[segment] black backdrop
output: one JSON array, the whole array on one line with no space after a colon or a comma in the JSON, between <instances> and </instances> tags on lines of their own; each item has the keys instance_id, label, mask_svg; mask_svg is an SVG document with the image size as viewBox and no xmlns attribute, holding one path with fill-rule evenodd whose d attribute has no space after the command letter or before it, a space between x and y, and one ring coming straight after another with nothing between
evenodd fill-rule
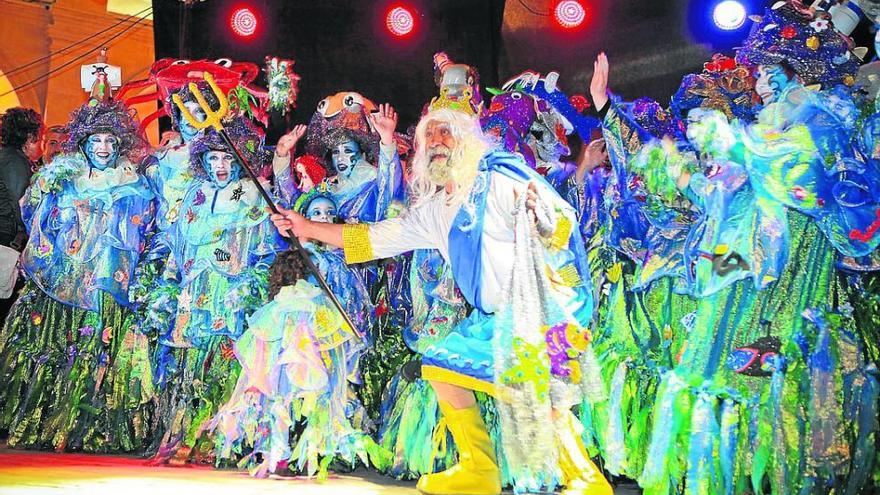
<instances>
[{"instance_id":1,"label":"black backdrop","mask_svg":"<svg viewBox=\"0 0 880 495\"><path fill-rule=\"evenodd\" d=\"M267 142L274 143L280 132L296 123L307 123L320 99L337 91L354 90L378 103L391 102L400 114L399 131L416 121L424 104L437 92L432 75L432 55L438 51L446 51L452 59L478 67L484 87L497 85L504 0L432 0L408 1L420 11L418 35L403 41L393 39L384 28L384 15L390 3L384 1L348 0L273 1L269 0L209 0L186 7L180 0L153 0L156 58L170 57L194 59L227 57L237 61L251 61L262 67L266 54L295 60L294 70L302 76L298 106L287 118L272 115ZM233 35L228 24L228 18L233 9L243 5L251 6L257 11L260 28L250 41L245 42ZM265 79L260 79L258 84L265 87Z\"/></svg>"}]
</instances>

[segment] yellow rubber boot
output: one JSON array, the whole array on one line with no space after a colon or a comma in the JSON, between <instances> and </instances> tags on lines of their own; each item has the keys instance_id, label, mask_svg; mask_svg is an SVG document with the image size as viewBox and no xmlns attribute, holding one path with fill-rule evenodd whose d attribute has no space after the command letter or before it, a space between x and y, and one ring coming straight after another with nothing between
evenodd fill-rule
<instances>
[{"instance_id":1,"label":"yellow rubber boot","mask_svg":"<svg viewBox=\"0 0 880 495\"><path fill-rule=\"evenodd\" d=\"M458 463L443 472L421 476L416 487L420 492L430 495L497 495L501 493L500 472L497 464L493 445L477 405L462 409L455 409L448 403L441 401L439 405L459 453Z\"/></svg>"},{"instance_id":2,"label":"yellow rubber boot","mask_svg":"<svg viewBox=\"0 0 880 495\"><path fill-rule=\"evenodd\" d=\"M613 488L589 457L581 439L582 427L571 412L554 410L554 423L556 427L557 444L559 451L559 466L563 476L563 488L560 495L613 495Z\"/></svg>"}]
</instances>

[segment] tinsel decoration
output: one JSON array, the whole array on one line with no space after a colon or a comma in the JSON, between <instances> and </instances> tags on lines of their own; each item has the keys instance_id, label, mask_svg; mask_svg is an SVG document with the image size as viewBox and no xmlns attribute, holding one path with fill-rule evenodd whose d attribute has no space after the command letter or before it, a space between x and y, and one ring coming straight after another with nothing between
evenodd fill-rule
<instances>
[{"instance_id":1,"label":"tinsel decoration","mask_svg":"<svg viewBox=\"0 0 880 495\"><path fill-rule=\"evenodd\" d=\"M240 85L232 89L228 94L229 110L226 119L228 120L236 116L244 116L252 120L256 118L254 113L253 108L259 105L257 98L247 89Z\"/></svg>"},{"instance_id":2,"label":"tinsel decoration","mask_svg":"<svg viewBox=\"0 0 880 495\"><path fill-rule=\"evenodd\" d=\"M279 111L283 116L290 110L296 107L299 90L298 83L301 77L292 70L295 60L283 59L267 56L264 69L266 73L267 79L269 99L269 109Z\"/></svg>"}]
</instances>

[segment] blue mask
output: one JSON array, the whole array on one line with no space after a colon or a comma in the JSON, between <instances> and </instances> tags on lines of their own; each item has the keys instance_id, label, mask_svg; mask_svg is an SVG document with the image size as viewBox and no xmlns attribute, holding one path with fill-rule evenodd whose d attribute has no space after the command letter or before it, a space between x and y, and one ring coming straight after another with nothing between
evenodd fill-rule
<instances>
[{"instance_id":1,"label":"blue mask","mask_svg":"<svg viewBox=\"0 0 880 495\"><path fill-rule=\"evenodd\" d=\"M178 108L176 114L178 117L177 127L184 142L190 142L196 135L199 131L194 127L184 118L180 114ZM187 101L183 104L188 110L190 114L194 116L196 120L201 122L206 119L206 115L204 111L197 102Z\"/></svg>"},{"instance_id":2,"label":"blue mask","mask_svg":"<svg viewBox=\"0 0 880 495\"><path fill-rule=\"evenodd\" d=\"M322 197L318 197L310 202L305 214L306 218L312 221L324 223L334 223L337 219L337 209L333 201L328 198Z\"/></svg>"},{"instance_id":3,"label":"blue mask","mask_svg":"<svg viewBox=\"0 0 880 495\"><path fill-rule=\"evenodd\" d=\"M202 164L210 179L213 184L222 189L230 183L237 180L240 176L241 168L237 160L233 154L225 151L215 151L211 150L202 154Z\"/></svg>"},{"instance_id":4,"label":"blue mask","mask_svg":"<svg viewBox=\"0 0 880 495\"><path fill-rule=\"evenodd\" d=\"M770 65L762 65L758 67L757 77L755 85L755 90L759 95L765 105L774 102L783 91L798 83L795 79L788 76L782 66L774 64Z\"/></svg>"},{"instance_id":5,"label":"blue mask","mask_svg":"<svg viewBox=\"0 0 880 495\"><path fill-rule=\"evenodd\" d=\"M335 145L331 150L331 160L336 170L339 175L346 178L350 176L354 168L363 158L363 153L357 142L353 140L348 140Z\"/></svg>"},{"instance_id":6,"label":"blue mask","mask_svg":"<svg viewBox=\"0 0 880 495\"><path fill-rule=\"evenodd\" d=\"M119 155L119 147L120 141L118 137L110 133L96 133L88 136L83 147L83 150L91 166L100 170L115 166L117 160Z\"/></svg>"}]
</instances>

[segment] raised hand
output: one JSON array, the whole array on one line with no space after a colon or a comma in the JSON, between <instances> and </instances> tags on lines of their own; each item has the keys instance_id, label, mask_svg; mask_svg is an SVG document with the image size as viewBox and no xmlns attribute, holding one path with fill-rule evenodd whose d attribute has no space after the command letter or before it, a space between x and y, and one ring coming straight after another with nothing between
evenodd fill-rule
<instances>
[{"instance_id":1,"label":"raised hand","mask_svg":"<svg viewBox=\"0 0 880 495\"><path fill-rule=\"evenodd\" d=\"M584 176L606 161L608 157L606 146L604 139L600 138L594 140L584 147L577 160L575 177L578 182L582 184Z\"/></svg>"},{"instance_id":2,"label":"raised hand","mask_svg":"<svg viewBox=\"0 0 880 495\"><path fill-rule=\"evenodd\" d=\"M602 109L608 101L607 90L609 70L609 64L606 54L603 52L598 55L594 65L593 74L590 85L590 91L593 102L597 111Z\"/></svg>"},{"instance_id":3,"label":"raised hand","mask_svg":"<svg viewBox=\"0 0 880 495\"><path fill-rule=\"evenodd\" d=\"M276 146L275 153L280 157L287 157L296 145L299 140L305 135L307 129L306 125L301 124L293 127L291 131L281 137Z\"/></svg>"},{"instance_id":4,"label":"raised hand","mask_svg":"<svg viewBox=\"0 0 880 495\"><path fill-rule=\"evenodd\" d=\"M396 128L398 120L398 116L393 107L389 104L380 104L377 111L370 114L369 118L380 137L383 145L394 145L394 132Z\"/></svg>"}]
</instances>

